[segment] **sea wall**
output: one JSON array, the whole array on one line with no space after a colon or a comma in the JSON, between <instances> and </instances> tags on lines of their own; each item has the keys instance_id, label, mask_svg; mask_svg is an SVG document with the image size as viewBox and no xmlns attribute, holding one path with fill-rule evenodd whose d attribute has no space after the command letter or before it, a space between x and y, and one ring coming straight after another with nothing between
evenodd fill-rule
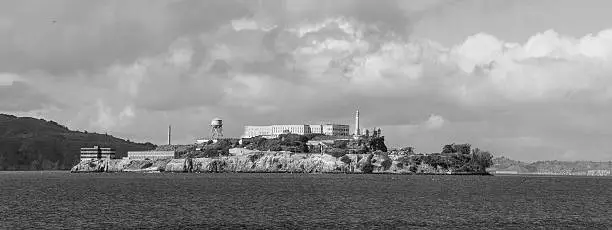
<instances>
[{"instance_id":1,"label":"sea wall","mask_svg":"<svg viewBox=\"0 0 612 230\"><path fill-rule=\"evenodd\" d=\"M157 172L189 172L210 173L233 172L258 173L387 173L410 174L409 167L398 161L399 156L391 156L368 154L350 154L337 158L327 154L306 154L270 151L270 152L246 152L238 155L212 158L194 158L163 160L141 160L119 159L105 159L85 161L79 163L72 168L70 172ZM433 171L422 171L428 173L437 173Z\"/></svg>"}]
</instances>

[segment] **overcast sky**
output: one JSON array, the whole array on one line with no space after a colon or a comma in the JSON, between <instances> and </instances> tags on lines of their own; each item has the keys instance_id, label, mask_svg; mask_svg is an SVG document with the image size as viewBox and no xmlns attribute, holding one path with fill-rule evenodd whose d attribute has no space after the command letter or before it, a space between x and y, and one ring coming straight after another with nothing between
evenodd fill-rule
<instances>
[{"instance_id":1,"label":"overcast sky","mask_svg":"<svg viewBox=\"0 0 612 230\"><path fill-rule=\"evenodd\" d=\"M224 119L225 136L241 136L244 125L291 124L330 122L353 124L354 110L360 108L363 127L381 127L389 146L414 146L418 152L439 152L443 144L465 142L518 160L612 160L612 22L612 0L401 0L397 1L299 0L276 1L186 0L90 0L0 0L0 112L56 120L72 129L111 134L136 141L164 144L167 128L171 123L175 143L189 143L210 133L208 124L214 116Z\"/></svg>"}]
</instances>

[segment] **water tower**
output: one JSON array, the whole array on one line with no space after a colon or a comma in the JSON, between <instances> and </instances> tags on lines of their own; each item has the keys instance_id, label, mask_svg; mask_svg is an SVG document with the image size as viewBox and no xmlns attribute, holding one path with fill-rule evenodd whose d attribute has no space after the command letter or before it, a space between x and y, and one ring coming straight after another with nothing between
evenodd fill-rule
<instances>
[{"instance_id":1,"label":"water tower","mask_svg":"<svg viewBox=\"0 0 612 230\"><path fill-rule=\"evenodd\" d=\"M213 118L210 125L211 127L211 139L217 139L223 137L222 127L223 125L222 120L219 118Z\"/></svg>"}]
</instances>

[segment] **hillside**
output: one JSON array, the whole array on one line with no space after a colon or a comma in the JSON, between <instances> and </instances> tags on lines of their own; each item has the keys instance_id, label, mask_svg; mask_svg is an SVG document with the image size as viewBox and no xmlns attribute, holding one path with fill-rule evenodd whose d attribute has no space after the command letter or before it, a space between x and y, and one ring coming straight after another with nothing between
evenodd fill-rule
<instances>
[{"instance_id":1,"label":"hillside","mask_svg":"<svg viewBox=\"0 0 612 230\"><path fill-rule=\"evenodd\" d=\"M131 142L105 134L91 133L70 130L66 127L51 121L27 117L18 117L4 114L0 114L0 170L38 170L69 169L79 161L79 149L82 147L90 147L95 145L107 147L112 147L116 149L118 157L126 156L127 151L136 150L147 150L154 149L155 145L148 143L144 144Z\"/></svg>"},{"instance_id":2,"label":"hillside","mask_svg":"<svg viewBox=\"0 0 612 230\"><path fill-rule=\"evenodd\" d=\"M589 170L612 170L612 162L603 162L581 161L559 161L555 160L551 161L538 161L530 163L527 163L510 159L502 156L493 159L493 165L488 171L516 171L520 173L530 173L553 174L559 174L575 172L585 172Z\"/></svg>"}]
</instances>

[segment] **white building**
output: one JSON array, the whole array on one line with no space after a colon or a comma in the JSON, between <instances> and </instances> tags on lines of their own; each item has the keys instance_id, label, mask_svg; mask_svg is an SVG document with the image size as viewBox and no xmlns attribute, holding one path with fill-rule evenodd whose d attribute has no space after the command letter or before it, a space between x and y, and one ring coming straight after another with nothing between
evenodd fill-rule
<instances>
[{"instance_id":1,"label":"white building","mask_svg":"<svg viewBox=\"0 0 612 230\"><path fill-rule=\"evenodd\" d=\"M80 159L81 161L94 159L114 159L116 154L116 153L115 149L96 146L92 147L94 148L89 148L85 147L80 149Z\"/></svg>"},{"instance_id":2,"label":"white building","mask_svg":"<svg viewBox=\"0 0 612 230\"><path fill-rule=\"evenodd\" d=\"M147 159L151 160L160 159L173 159L177 157L176 152L174 151L128 151L128 159L141 159L139 160Z\"/></svg>"},{"instance_id":3,"label":"white building","mask_svg":"<svg viewBox=\"0 0 612 230\"><path fill-rule=\"evenodd\" d=\"M311 133L309 125L271 125L272 131L272 135L277 136L284 133L288 133L304 135L305 134Z\"/></svg>"},{"instance_id":4,"label":"white building","mask_svg":"<svg viewBox=\"0 0 612 230\"><path fill-rule=\"evenodd\" d=\"M311 131L311 133L323 133L323 125L309 125L309 127Z\"/></svg>"},{"instance_id":5,"label":"white building","mask_svg":"<svg viewBox=\"0 0 612 230\"><path fill-rule=\"evenodd\" d=\"M244 137L248 138L258 136L270 137L273 135L272 132L272 126L245 126L245 130L243 136Z\"/></svg>"},{"instance_id":6,"label":"white building","mask_svg":"<svg viewBox=\"0 0 612 230\"><path fill-rule=\"evenodd\" d=\"M349 125L331 124L327 124L322 126L322 134L326 135L341 136L350 136Z\"/></svg>"},{"instance_id":7,"label":"white building","mask_svg":"<svg viewBox=\"0 0 612 230\"><path fill-rule=\"evenodd\" d=\"M339 136L349 136L349 125L331 124L325 124L321 125L280 125L258 126L245 126L243 137L248 138L258 136L273 138L277 137L281 134L288 133L303 135L308 134L319 134Z\"/></svg>"}]
</instances>

